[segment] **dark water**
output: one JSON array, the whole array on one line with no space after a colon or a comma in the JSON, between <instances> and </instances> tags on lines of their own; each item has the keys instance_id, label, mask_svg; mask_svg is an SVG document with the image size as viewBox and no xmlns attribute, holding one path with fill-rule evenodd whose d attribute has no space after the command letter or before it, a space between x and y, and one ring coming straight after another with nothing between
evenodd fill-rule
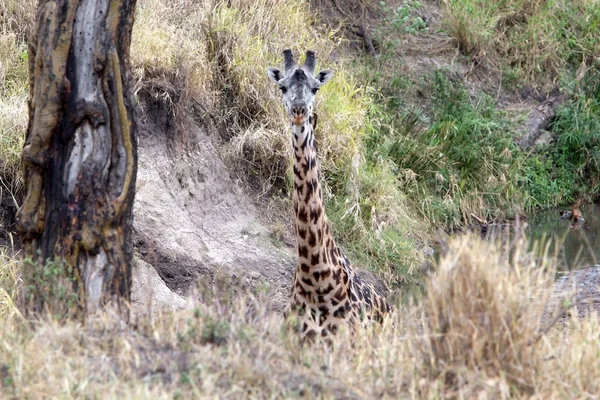
<instances>
[{"instance_id":1,"label":"dark water","mask_svg":"<svg viewBox=\"0 0 600 400\"><path fill-rule=\"evenodd\" d=\"M550 254L558 254L560 269L576 269L600 263L600 206L594 205L584 205L580 209L585 222L581 226L571 227L571 223L567 220L559 220L559 209L542 211L528 218L527 236L533 241L546 241L551 238Z\"/></svg>"}]
</instances>

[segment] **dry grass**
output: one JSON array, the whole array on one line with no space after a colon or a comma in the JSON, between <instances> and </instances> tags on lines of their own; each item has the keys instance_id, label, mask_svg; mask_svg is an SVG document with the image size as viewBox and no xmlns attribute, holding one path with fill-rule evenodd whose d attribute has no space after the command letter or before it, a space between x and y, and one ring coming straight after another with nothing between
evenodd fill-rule
<instances>
[{"instance_id":1,"label":"dry grass","mask_svg":"<svg viewBox=\"0 0 600 400\"><path fill-rule=\"evenodd\" d=\"M600 10L596 0L511 0L498 2L482 0L443 0L444 24L451 35L457 39L463 52L478 59L484 59L496 67L518 75L525 80L541 80L543 84L550 82L566 72L580 80L597 64L596 56L599 50L598 21L600 21Z\"/></svg>"},{"instance_id":2,"label":"dry grass","mask_svg":"<svg viewBox=\"0 0 600 400\"><path fill-rule=\"evenodd\" d=\"M341 232L337 236L347 249L362 247L384 227L403 237L402 242L379 245L380 240L370 240L368 253L377 255L361 262L372 269L402 275L420 262L422 255L414 249L413 238L423 236L424 229L414 220L404 197L397 187L394 175L386 164L367 167L365 162L364 138L367 127L368 96L355 80L348 62L339 55L340 43L333 39L335 33L320 25L306 3L298 1L281 2L255 1L172 2L164 0L148 0L140 3L133 34L132 53L133 68L138 82L136 93L150 96L175 110L189 110L215 127L221 140L220 152L234 175L253 188L263 200L276 193L285 192L291 187L290 148L289 135L279 91L266 77L266 67L282 64L282 49L291 48L302 58L306 49L316 49L319 67L335 69L334 79L318 93L316 111L320 116L317 134L324 188L335 227L352 225L352 234ZM395 271L388 258L401 262L400 271Z\"/></svg>"},{"instance_id":3,"label":"dry grass","mask_svg":"<svg viewBox=\"0 0 600 400\"><path fill-rule=\"evenodd\" d=\"M26 102L28 94L28 78L27 65L28 55L26 43L26 38L30 29L35 8L34 1L4 0L0 6L0 179L4 190L8 189L12 192L18 191L22 184L20 174L20 154L27 124L27 109Z\"/></svg>"},{"instance_id":4,"label":"dry grass","mask_svg":"<svg viewBox=\"0 0 600 400\"><path fill-rule=\"evenodd\" d=\"M452 242L437 271L429 280L423 304L407 305L393 316L395 328L388 321L382 328L360 330L353 337L342 331L332 349L324 346L301 347L295 333L288 331L280 315L268 312L269 298L268 290L257 297L236 295L226 288L200 292L198 305L188 311L159 313L132 326L125 325L109 312L90 319L85 326L70 322L62 324L46 320L28 324L18 323L6 324L6 313L0 322L0 383L5 398L256 398L481 398L593 398L599 389L600 358L599 323L595 316L585 320L569 319L566 326L545 330L548 318L542 320L552 274L551 262L536 259L519 244L507 255L507 249L472 237L461 237ZM13 268L4 261L0 270Z\"/></svg>"}]
</instances>

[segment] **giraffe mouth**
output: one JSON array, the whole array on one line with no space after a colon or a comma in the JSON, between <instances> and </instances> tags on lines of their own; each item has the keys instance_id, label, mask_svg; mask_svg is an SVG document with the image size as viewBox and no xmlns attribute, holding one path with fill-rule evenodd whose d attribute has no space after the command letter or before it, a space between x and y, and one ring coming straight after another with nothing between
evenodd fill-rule
<instances>
[{"instance_id":1,"label":"giraffe mouth","mask_svg":"<svg viewBox=\"0 0 600 400\"><path fill-rule=\"evenodd\" d=\"M292 116L291 118L292 124L297 125L295 126L300 126L304 125L305 121L305 120L304 116L300 116Z\"/></svg>"}]
</instances>

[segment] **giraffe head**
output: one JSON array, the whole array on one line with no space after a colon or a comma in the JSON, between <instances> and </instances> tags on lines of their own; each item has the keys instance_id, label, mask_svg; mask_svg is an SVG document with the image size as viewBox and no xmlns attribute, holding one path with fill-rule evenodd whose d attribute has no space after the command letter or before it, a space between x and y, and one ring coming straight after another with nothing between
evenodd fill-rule
<instances>
[{"instance_id":1,"label":"giraffe head","mask_svg":"<svg viewBox=\"0 0 600 400\"><path fill-rule=\"evenodd\" d=\"M303 125L311 114L315 96L320 87L329 81L333 75L333 71L328 69L320 71L318 74L314 75L316 61L314 52L309 49L306 53L306 59L304 65L297 67L291 50L288 49L283 51L284 59L284 70L283 74L278 68L271 67L267 68L267 73L270 79L278 84L283 96L285 108L292 123L298 126Z\"/></svg>"}]
</instances>

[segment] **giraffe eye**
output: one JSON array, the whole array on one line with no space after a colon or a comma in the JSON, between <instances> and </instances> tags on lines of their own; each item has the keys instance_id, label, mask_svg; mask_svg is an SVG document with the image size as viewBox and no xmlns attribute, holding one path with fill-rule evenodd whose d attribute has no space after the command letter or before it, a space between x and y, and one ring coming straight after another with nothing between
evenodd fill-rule
<instances>
[{"instance_id":1,"label":"giraffe eye","mask_svg":"<svg viewBox=\"0 0 600 400\"><path fill-rule=\"evenodd\" d=\"M282 93L285 94L287 90L288 89L284 86L281 86L279 87Z\"/></svg>"},{"instance_id":2,"label":"giraffe eye","mask_svg":"<svg viewBox=\"0 0 600 400\"><path fill-rule=\"evenodd\" d=\"M319 88L317 87L312 89L312 93L315 94L319 91Z\"/></svg>"}]
</instances>

